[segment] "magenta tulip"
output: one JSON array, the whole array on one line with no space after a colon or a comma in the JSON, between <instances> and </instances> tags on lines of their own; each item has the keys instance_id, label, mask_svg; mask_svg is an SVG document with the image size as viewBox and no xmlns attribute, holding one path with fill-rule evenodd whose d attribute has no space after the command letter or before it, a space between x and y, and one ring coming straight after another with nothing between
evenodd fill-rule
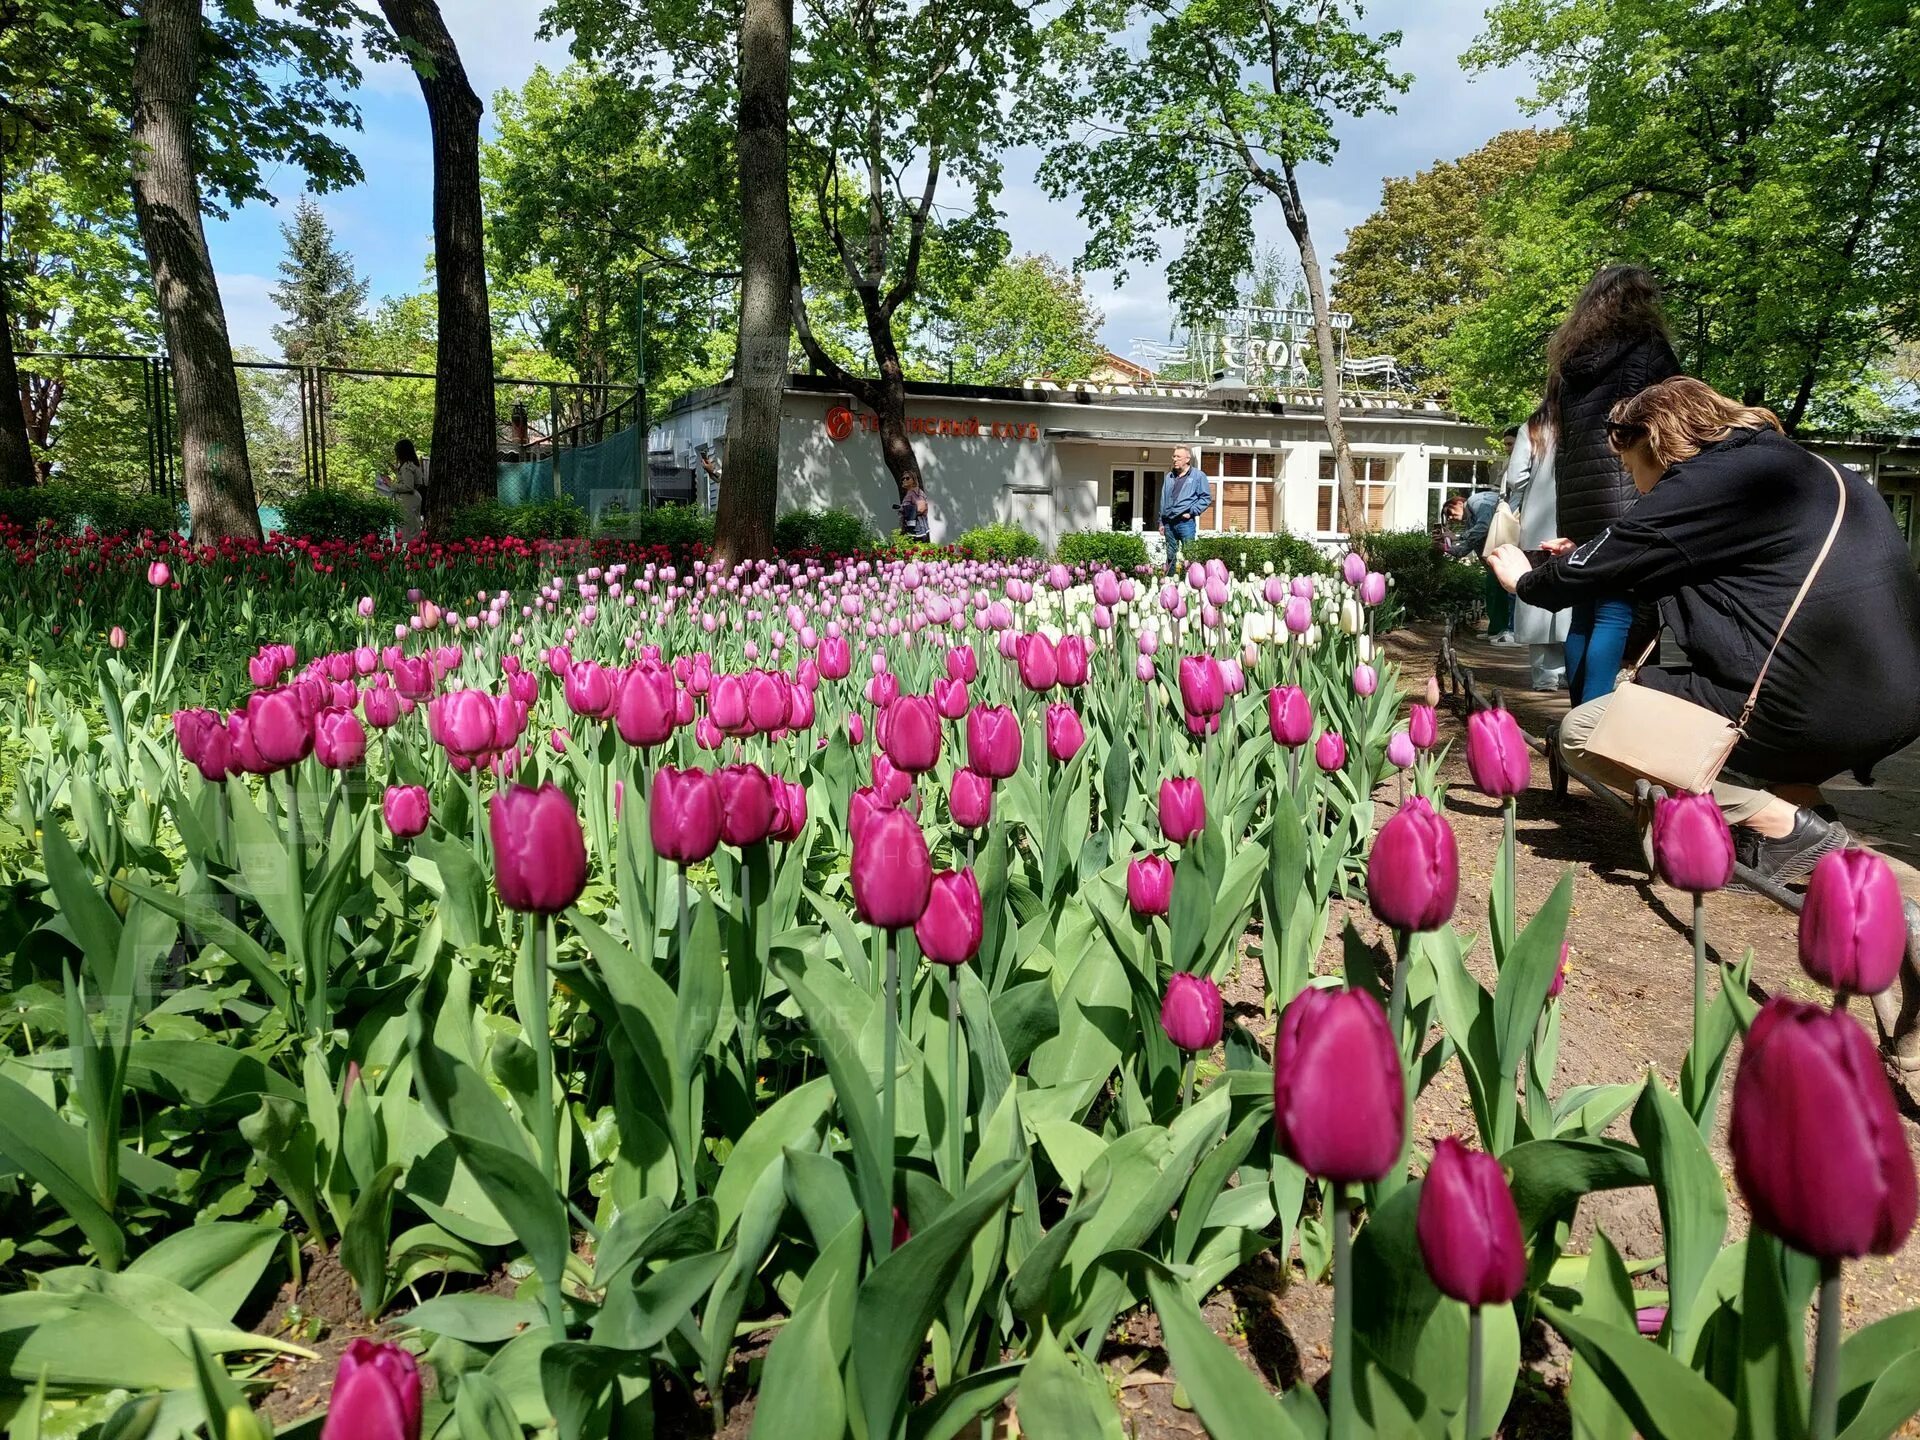
<instances>
[{"instance_id":1,"label":"magenta tulip","mask_svg":"<svg viewBox=\"0 0 1920 1440\"><path fill-rule=\"evenodd\" d=\"M947 720L961 719L968 711L970 703L966 681L942 677L933 681L932 696L935 707L941 717Z\"/></svg>"},{"instance_id":2,"label":"magenta tulip","mask_svg":"<svg viewBox=\"0 0 1920 1440\"><path fill-rule=\"evenodd\" d=\"M1085 742L1084 727L1077 712L1069 705L1056 703L1048 706L1045 716L1045 741L1050 758L1057 763L1064 763L1074 758Z\"/></svg>"},{"instance_id":3,"label":"magenta tulip","mask_svg":"<svg viewBox=\"0 0 1920 1440\"><path fill-rule=\"evenodd\" d=\"M1871 1039L1852 1016L1811 1004L1776 998L1763 1006L1747 1035L1734 1086L1729 1140L1736 1180L1757 1225L1807 1254L1828 1260L1898 1252L1914 1225L1917 1205L1914 1164L1891 1090Z\"/></svg>"},{"instance_id":4,"label":"magenta tulip","mask_svg":"<svg viewBox=\"0 0 1920 1440\"><path fill-rule=\"evenodd\" d=\"M775 803L774 823L768 837L783 844L797 841L804 831L808 816L807 792L804 785L776 776L771 777Z\"/></svg>"},{"instance_id":5,"label":"magenta tulip","mask_svg":"<svg viewBox=\"0 0 1920 1440\"><path fill-rule=\"evenodd\" d=\"M183 759L189 763L197 765L211 735L224 730L224 721L218 713L209 709L200 708L179 710L173 713L172 720L177 744Z\"/></svg>"},{"instance_id":6,"label":"magenta tulip","mask_svg":"<svg viewBox=\"0 0 1920 1440\"><path fill-rule=\"evenodd\" d=\"M752 729L747 699L747 689L742 677L731 674L714 675L707 697L707 715L723 734L738 736L750 734Z\"/></svg>"},{"instance_id":7,"label":"magenta tulip","mask_svg":"<svg viewBox=\"0 0 1920 1440\"><path fill-rule=\"evenodd\" d=\"M1371 996L1361 991L1310 987L1297 995L1282 1014L1274 1049L1275 1123L1277 1148L1311 1174L1339 1183L1370 1182L1384 1178L1399 1162L1405 1135L1405 1098L1400 1057L1384 1011Z\"/></svg>"},{"instance_id":8,"label":"magenta tulip","mask_svg":"<svg viewBox=\"0 0 1920 1440\"><path fill-rule=\"evenodd\" d=\"M932 700L924 695L903 695L882 711L878 732L887 757L896 768L909 774L919 774L934 769L940 753L943 731L941 718Z\"/></svg>"},{"instance_id":9,"label":"magenta tulip","mask_svg":"<svg viewBox=\"0 0 1920 1440\"><path fill-rule=\"evenodd\" d=\"M1204 794L1198 778L1167 778L1162 781L1159 793L1158 816L1163 836L1172 843L1184 845L1204 829L1206 816Z\"/></svg>"},{"instance_id":10,"label":"magenta tulip","mask_svg":"<svg viewBox=\"0 0 1920 1440\"><path fill-rule=\"evenodd\" d=\"M616 674L593 660L578 660L569 665L563 688L564 701L574 714L588 718L604 718L613 712Z\"/></svg>"},{"instance_id":11,"label":"magenta tulip","mask_svg":"<svg viewBox=\"0 0 1920 1440\"><path fill-rule=\"evenodd\" d=\"M976 705L968 715L966 723L967 760L970 769L993 780L1007 779L1019 771L1023 740L1018 717L1010 707Z\"/></svg>"},{"instance_id":12,"label":"magenta tulip","mask_svg":"<svg viewBox=\"0 0 1920 1440\"><path fill-rule=\"evenodd\" d=\"M1174 881L1174 868L1166 859L1156 856L1143 856L1130 861L1127 874L1127 893L1130 906L1135 913L1145 916L1164 916L1169 913Z\"/></svg>"},{"instance_id":13,"label":"magenta tulip","mask_svg":"<svg viewBox=\"0 0 1920 1440\"><path fill-rule=\"evenodd\" d=\"M851 869L852 889L858 917L882 929L896 930L912 926L927 909L931 883L931 862L925 838L916 819L904 810L890 809L874 814L854 843Z\"/></svg>"},{"instance_id":14,"label":"magenta tulip","mask_svg":"<svg viewBox=\"0 0 1920 1440\"><path fill-rule=\"evenodd\" d=\"M1413 796L1390 817L1377 834L1367 863L1366 886L1370 908L1381 922L1398 931L1419 932L1437 930L1451 919L1458 898L1459 862L1456 840L1451 828L1424 797Z\"/></svg>"},{"instance_id":15,"label":"magenta tulip","mask_svg":"<svg viewBox=\"0 0 1920 1440\"><path fill-rule=\"evenodd\" d=\"M1069 635L1061 639L1055 647L1058 683L1069 688L1077 688L1086 684L1089 673L1089 648L1085 639L1077 635Z\"/></svg>"},{"instance_id":16,"label":"magenta tulip","mask_svg":"<svg viewBox=\"0 0 1920 1440\"><path fill-rule=\"evenodd\" d=\"M977 657L972 645L959 645L948 650L945 663L947 677L965 684L973 681L977 675Z\"/></svg>"},{"instance_id":17,"label":"magenta tulip","mask_svg":"<svg viewBox=\"0 0 1920 1440\"><path fill-rule=\"evenodd\" d=\"M1437 1142L1434 1157L1422 1184L1416 1218L1416 1236L1428 1274L1441 1293L1468 1306L1501 1305L1511 1302L1525 1288L1527 1273L1525 1244L1516 1205L1499 1161L1491 1155L1470 1150L1450 1136Z\"/></svg>"},{"instance_id":18,"label":"magenta tulip","mask_svg":"<svg viewBox=\"0 0 1920 1440\"><path fill-rule=\"evenodd\" d=\"M657 665L642 663L627 670L619 679L613 702L612 714L617 731L627 744L643 748L663 744L671 738L677 725L680 694L672 672Z\"/></svg>"},{"instance_id":19,"label":"magenta tulip","mask_svg":"<svg viewBox=\"0 0 1920 1440\"><path fill-rule=\"evenodd\" d=\"M422 1414L421 1384L414 1356L395 1344L355 1338L343 1353L337 1367L330 1403L321 1433L321 1440L419 1440Z\"/></svg>"},{"instance_id":20,"label":"magenta tulip","mask_svg":"<svg viewBox=\"0 0 1920 1440\"><path fill-rule=\"evenodd\" d=\"M1415 748L1422 751L1432 748L1437 738L1437 719L1434 707L1428 704L1413 703L1409 708L1408 735Z\"/></svg>"},{"instance_id":21,"label":"magenta tulip","mask_svg":"<svg viewBox=\"0 0 1920 1440\"><path fill-rule=\"evenodd\" d=\"M1798 930L1800 961L1810 976L1840 992L1874 995L1888 988L1897 978L1907 941L1901 889L1885 859L1866 850L1850 848L1828 854L1816 864L1808 884Z\"/></svg>"},{"instance_id":22,"label":"magenta tulip","mask_svg":"<svg viewBox=\"0 0 1920 1440\"><path fill-rule=\"evenodd\" d=\"M1313 725L1312 707L1306 692L1298 686L1282 685L1270 689L1267 700L1270 731L1276 743L1291 748L1296 748L1305 744L1311 736Z\"/></svg>"},{"instance_id":23,"label":"magenta tulip","mask_svg":"<svg viewBox=\"0 0 1920 1440\"><path fill-rule=\"evenodd\" d=\"M1184 655L1178 662L1178 684L1183 707L1188 715L1205 717L1219 714L1225 704L1225 683L1219 662L1212 655Z\"/></svg>"},{"instance_id":24,"label":"magenta tulip","mask_svg":"<svg viewBox=\"0 0 1920 1440\"><path fill-rule=\"evenodd\" d=\"M290 687L257 693L246 706L247 727L253 745L266 765L276 769L297 763L312 752L314 741L310 722L295 691Z\"/></svg>"},{"instance_id":25,"label":"magenta tulip","mask_svg":"<svg viewBox=\"0 0 1920 1440\"><path fill-rule=\"evenodd\" d=\"M769 836L776 819L776 801L772 783L767 773L756 764L738 764L718 768L712 776L720 798L720 837L725 843L739 848L762 842Z\"/></svg>"},{"instance_id":26,"label":"magenta tulip","mask_svg":"<svg viewBox=\"0 0 1920 1440\"><path fill-rule=\"evenodd\" d=\"M955 824L965 829L976 830L984 828L991 820L993 793L993 781L966 766L954 772L949 791L949 812Z\"/></svg>"},{"instance_id":27,"label":"magenta tulip","mask_svg":"<svg viewBox=\"0 0 1920 1440\"><path fill-rule=\"evenodd\" d=\"M828 680L844 679L851 671L851 646L844 637L828 636L821 640L818 650L818 667L821 675Z\"/></svg>"},{"instance_id":28,"label":"magenta tulip","mask_svg":"<svg viewBox=\"0 0 1920 1440\"><path fill-rule=\"evenodd\" d=\"M748 718L752 733L773 734L788 727L791 708L790 683L781 675L762 670L748 673L745 682L745 690Z\"/></svg>"},{"instance_id":29,"label":"magenta tulip","mask_svg":"<svg viewBox=\"0 0 1920 1440\"><path fill-rule=\"evenodd\" d=\"M649 828L653 850L664 858L682 866L707 860L718 846L721 834L721 797L712 774L697 768L681 769L664 764L654 771L649 791Z\"/></svg>"},{"instance_id":30,"label":"magenta tulip","mask_svg":"<svg viewBox=\"0 0 1920 1440\"><path fill-rule=\"evenodd\" d=\"M1053 688L1059 679L1058 661L1054 645L1045 635L1036 633L1020 637L1018 655L1019 676L1026 688L1036 693L1043 693Z\"/></svg>"},{"instance_id":31,"label":"magenta tulip","mask_svg":"<svg viewBox=\"0 0 1920 1440\"><path fill-rule=\"evenodd\" d=\"M363 691L361 697L361 711L367 723L377 729L385 730L396 724L402 711L402 696L383 678Z\"/></svg>"},{"instance_id":32,"label":"magenta tulip","mask_svg":"<svg viewBox=\"0 0 1920 1440\"><path fill-rule=\"evenodd\" d=\"M314 721L314 754L323 767L338 771L353 768L361 763L367 748L366 733L357 716L349 709L326 709Z\"/></svg>"},{"instance_id":33,"label":"magenta tulip","mask_svg":"<svg viewBox=\"0 0 1920 1440\"><path fill-rule=\"evenodd\" d=\"M496 886L503 903L513 910L546 915L558 913L573 903L583 891L587 875L587 857L581 825L572 801L558 786L549 782L536 789L514 784L496 793L490 801L489 828L494 857Z\"/></svg>"},{"instance_id":34,"label":"magenta tulip","mask_svg":"<svg viewBox=\"0 0 1920 1440\"><path fill-rule=\"evenodd\" d=\"M1470 773L1476 786L1487 796L1503 799L1515 796L1527 790L1530 779L1531 753L1520 727L1510 711L1502 707L1478 710L1469 715L1467 723L1467 756Z\"/></svg>"},{"instance_id":35,"label":"magenta tulip","mask_svg":"<svg viewBox=\"0 0 1920 1440\"><path fill-rule=\"evenodd\" d=\"M856 788L849 796L848 807L848 833L853 846L858 847L867 826L875 816L887 810L898 808L897 804L886 799L871 785Z\"/></svg>"},{"instance_id":36,"label":"magenta tulip","mask_svg":"<svg viewBox=\"0 0 1920 1440\"><path fill-rule=\"evenodd\" d=\"M395 839L404 840L414 838L425 831L431 812L429 795L425 787L414 785L390 785L385 790L382 802L382 812L389 831Z\"/></svg>"},{"instance_id":37,"label":"magenta tulip","mask_svg":"<svg viewBox=\"0 0 1920 1440\"><path fill-rule=\"evenodd\" d=\"M1337 732L1329 730L1322 733L1316 743L1315 750L1316 763L1322 771L1331 773L1339 770L1345 765L1347 752L1344 737Z\"/></svg>"},{"instance_id":38,"label":"magenta tulip","mask_svg":"<svg viewBox=\"0 0 1920 1440\"><path fill-rule=\"evenodd\" d=\"M1166 1036L1180 1049L1190 1052L1210 1051L1219 1042L1223 1029L1223 1002L1220 990L1212 980L1190 973L1176 972L1169 979L1161 1010L1161 1024Z\"/></svg>"},{"instance_id":39,"label":"magenta tulip","mask_svg":"<svg viewBox=\"0 0 1920 1440\"><path fill-rule=\"evenodd\" d=\"M494 747L496 716L492 696L482 691L469 689L450 692L437 697L429 704L429 718L434 737L450 754L471 759L484 754Z\"/></svg>"},{"instance_id":40,"label":"magenta tulip","mask_svg":"<svg viewBox=\"0 0 1920 1440\"><path fill-rule=\"evenodd\" d=\"M1660 800L1656 805L1652 829L1652 843L1656 871L1667 884L1695 894L1711 893L1722 889L1732 877L1734 854L1732 837L1722 812L1711 796L1684 792Z\"/></svg>"},{"instance_id":41,"label":"magenta tulip","mask_svg":"<svg viewBox=\"0 0 1920 1440\"><path fill-rule=\"evenodd\" d=\"M926 907L913 925L916 940L928 961L949 966L967 963L977 955L983 936L983 904L978 884L972 869L940 872L932 877Z\"/></svg>"}]
</instances>

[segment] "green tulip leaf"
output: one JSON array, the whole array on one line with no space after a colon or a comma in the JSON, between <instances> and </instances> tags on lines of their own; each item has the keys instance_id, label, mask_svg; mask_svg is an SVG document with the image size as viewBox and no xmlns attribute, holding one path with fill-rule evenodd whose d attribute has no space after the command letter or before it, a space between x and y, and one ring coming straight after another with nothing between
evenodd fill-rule
<instances>
[{"instance_id":1,"label":"green tulip leaf","mask_svg":"<svg viewBox=\"0 0 1920 1440\"><path fill-rule=\"evenodd\" d=\"M841 1376L839 1359L826 1318L830 1301L824 1293L801 1307L776 1337L766 1357L756 1401L752 1440L844 1440L847 1428L846 1393Z\"/></svg>"},{"instance_id":2,"label":"green tulip leaf","mask_svg":"<svg viewBox=\"0 0 1920 1440\"><path fill-rule=\"evenodd\" d=\"M1146 1286L1161 1324L1163 1340L1172 1368L1212 1440L1302 1440L1301 1432L1245 1362L1207 1324L1185 1286L1156 1268L1146 1272Z\"/></svg>"},{"instance_id":3,"label":"green tulip leaf","mask_svg":"<svg viewBox=\"0 0 1920 1440\"><path fill-rule=\"evenodd\" d=\"M217 1221L202 1223L163 1238L126 1267L128 1275L152 1275L170 1282L200 1298L225 1319L231 1320L258 1284L275 1255L287 1242L286 1232L274 1226Z\"/></svg>"},{"instance_id":4,"label":"green tulip leaf","mask_svg":"<svg viewBox=\"0 0 1920 1440\"><path fill-rule=\"evenodd\" d=\"M74 1219L105 1267L117 1270L125 1256L126 1240L110 1209L93 1188L86 1132L65 1122L41 1098L10 1077L0 1073L0 1154L48 1192L65 1213ZM20 1378L31 1380L32 1371Z\"/></svg>"},{"instance_id":5,"label":"green tulip leaf","mask_svg":"<svg viewBox=\"0 0 1920 1440\"><path fill-rule=\"evenodd\" d=\"M954 1440L1014 1391L1025 1368L1024 1362L1012 1362L977 1371L944 1387L931 1399L914 1409L909 1415L906 1430L907 1440Z\"/></svg>"},{"instance_id":6,"label":"green tulip leaf","mask_svg":"<svg viewBox=\"0 0 1920 1440\"><path fill-rule=\"evenodd\" d=\"M1651 1344L1634 1328L1576 1316L1544 1300L1539 1303L1542 1316L1567 1340L1581 1363L1592 1367L1605 1387L1647 1440L1731 1440L1736 1418L1733 1405L1706 1381L1658 1345Z\"/></svg>"},{"instance_id":7,"label":"green tulip leaf","mask_svg":"<svg viewBox=\"0 0 1920 1440\"><path fill-rule=\"evenodd\" d=\"M1684 1363L1692 1363L1704 1318L1699 1302L1702 1285L1720 1252L1728 1216L1725 1183L1693 1120L1679 1100L1657 1076L1650 1074L1631 1122L1652 1177L1662 1223L1669 1293L1668 1333L1673 1354Z\"/></svg>"},{"instance_id":8,"label":"green tulip leaf","mask_svg":"<svg viewBox=\"0 0 1920 1440\"><path fill-rule=\"evenodd\" d=\"M1064 1351L1044 1323L1032 1348L1019 1383L1016 1400L1021 1432L1038 1440L1127 1440L1104 1380L1076 1356Z\"/></svg>"},{"instance_id":9,"label":"green tulip leaf","mask_svg":"<svg viewBox=\"0 0 1920 1440\"><path fill-rule=\"evenodd\" d=\"M460 1440L521 1440L523 1431L504 1392L497 1383L482 1372L472 1372L462 1377L455 1395L454 1414Z\"/></svg>"}]
</instances>

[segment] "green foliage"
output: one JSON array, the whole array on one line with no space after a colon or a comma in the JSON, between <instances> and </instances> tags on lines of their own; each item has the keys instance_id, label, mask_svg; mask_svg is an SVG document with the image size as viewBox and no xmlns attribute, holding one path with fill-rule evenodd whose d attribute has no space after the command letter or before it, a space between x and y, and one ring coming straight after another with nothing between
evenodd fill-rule
<instances>
[{"instance_id":1,"label":"green foliage","mask_svg":"<svg viewBox=\"0 0 1920 1440\"><path fill-rule=\"evenodd\" d=\"M148 529L162 535L180 529L184 518L179 504L163 496L57 482L22 490L0 488L0 516L28 528L44 524L66 533L77 534L90 527L101 535L136 535Z\"/></svg>"},{"instance_id":2,"label":"green foliage","mask_svg":"<svg viewBox=\"0 0 1920 1440\"><path fill-rule=\"evenodd\" d=\"M1099 336L1104 317L1093 305L1080 278L1045 254L1028 254L998 264L979 286L963 292L956 302L944 306L943 327L951 336L952 379L959 383L1014 385L1031 378L1082 379L1089 377L1106 356ZM942 375L937 354L933 356L935 375Z\"/></svg>"},{"instance_id":3,"label":"green foliage","mask_svg":"<svg viewBox=\"0 0 1920 1440\"><path fill-rule=\"evenodd\" d=\"M273 299L288 320L273 327L273 337L290 363L338 366L348 362L370 283L355 274L351 257L335 245L333 233L321 209L311 197L302 197L291 220L280 227L288 256L278 264L282 279L272 290Z\"/></svg>"},{"instance_id":4,"label":"green foliage","mask_svg":"<svg viewBox=\"0 0 1920 1440\"><path fill-rule=\"evenodd\" d=\"M348 541L385 534L399 523L400 511L394 502L367 492L333 488L311 490L289 497L281 506L281 531L288 535L320 541L329 540Z\"/></svg>"},{"instance_id":5,"label":"green foliage","mask_svg":"<svg viewBox=\"0 0 1920 1440\"><path fill-rule=\"evenodd\" d=\"M1044 554L1044 547L1037 537L1017 525L995 522L963 532L954 543L963 552L980 559L1003 560L1038 558Z\"/></svg>"},{"instance_id":6,"label":"green foliage","mask_svg":"<svg viewBox=\"0 0 1920 1440\"><path fill-rule=\"evenodd\" d=\"M1218 559L1235 575L1263 574L1270 563L1275 572L1292 575L1330 574L1334 567L1328 556L1309 539L1285 532L1271 536L1200 536L1182 543L1180 553L1182 564Z\"/></svg>"},{"instance_id":7,"label":"green foliage","mask_svg":"<svg viewBox=\"0 0 1920 1440\"><path fill-rule=\"evenodd\" d=\"M800 509L787 512L777 518L774 529L775 546L782 553L812 552L832 556L850 555L874 547L879 541L878 535L864 519L845 510L830 507L819 510Z\"/></svg>"},{"instance_id":8,"label":"green foliage","mask_svg":"<svg viewBox=\"0 0 1920 1440\"><path fill-rule=\"evenodd\" d=\"M560 496L517 505L488 501L461 510L451 517L446 528L446 538L453 540L512 537L527 540L579 538L587 533L588 516L570 497Z\"/></svg>"},{"instance_id":9,"label":"green foliage","mask_svg":"<svg viewBox=\"0 0 1920 1440\"><path fill-rule=\"evenodd\" d=\"M1093 568L1108 567L1124 575L1149 564L1146 544L1142 537L1127 532L1111 531L1088 531L1063 535L1056 548L1055 558L1062 563Z\"/></svg>"},{"instance_id":10,"label":"green foliage","mask_svg":"<svg viewBox=\"0 0 1920 1440\"><path fill-rule=\"evenodd\" d=\"M1394 583L1391 598L1405 620L1418 620L1468 614L1482 597L1484 571L1479 561L1454 561L1435 551L1430 533L1423 530L1369 533L1360 543L1370 567L1388 575Z\"/></svg>"}]
</instances>

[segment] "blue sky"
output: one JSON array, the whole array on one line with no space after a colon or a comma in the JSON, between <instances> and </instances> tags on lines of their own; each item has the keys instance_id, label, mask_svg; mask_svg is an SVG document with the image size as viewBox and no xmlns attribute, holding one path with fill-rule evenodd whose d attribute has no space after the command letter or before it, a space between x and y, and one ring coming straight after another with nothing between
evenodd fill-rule
<instances>
[{"instance_id":1,"label":"blue sky","mask_svg":"<svg viewBox=\"0 0 1920 1440\"><path fill-rule=\"evenodd\" d=\"M1305 197L1323 262L1339 253L1347 230L1376 208L1382 181L1467 152L1502 129L1528 123L1516 101L1526 90L1524 76L1496 73L1469 79L1456 60L1481 29L1483 0L1378 0L1366 10L1369 29L1405 31L1395 64L1416 75L1397 112L1343 124L1338 162L1303 176ZM431 241L431 157L423 102L411 73L396 63L368 66L359 95L364 129L348 138L367 175L360 186L319 199L340 240L377 296L418 288ZM209 241L235 343L277 354L269 332L279 316L269 294L283 249L279 228L301 191L299 173L288 170L269 179L279 205L253 204L209 225ZM489 101L500 88L517 88L540 62L556 69L567 62L565 43L533 39L544 0L442 0L442 8L476 89ZM1016 150L1006 157L1002 208L1015 251L1044 251L1067 263L1085 235L1074 202L1051 202L1034 182L1035 155ZM1169 327L1163 277L1139 270L1120 288L1107 275L1089 274L1087 287L1106 316L1105 340L1124 355L1136 337L1165 338ZM1277 209L1268 204L1257 218L1260 239L1293 253Z\"/></svg>"}]
</instances>

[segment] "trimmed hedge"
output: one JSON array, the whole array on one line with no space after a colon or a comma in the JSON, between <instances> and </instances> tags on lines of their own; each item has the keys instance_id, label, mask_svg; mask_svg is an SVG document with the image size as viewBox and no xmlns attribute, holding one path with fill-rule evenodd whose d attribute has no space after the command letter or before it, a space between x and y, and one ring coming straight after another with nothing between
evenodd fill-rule
<instances>
[{"instance_id":1,"label":"trimmed hedge","mask_svg":"<svg viewBox=\"0 0 1920 1440\"><path fill-rule=\"evenodd\" d=\"M851 555L876 546L881 538L864 519L846 510L828 508L820 510L796 509L779 516L775 523L774 536L776 549L785 553L808 552L831 556Z\"/></svg>"},{"instance_id":2,"label":"trimmed hedge","mask_svg":"<svg viewBox=\"0 0 1920 1440\"><path fill-rule=\"evenodd\" d=\"M0 489L0 517L29 529L45 524L69 533L78 533L90 526L101 535L136 534L146 530L165 533L183 529L185 522L184 507L173 499L147 493L133 493L58 482L22 489Z\"/></svg>"},{"instance_id":3,"label":"trimmed hedge","mask_svg":"<svg viewBox=\"0 0 1920 1440\"><path fill-rule=\"evenodd\" d=\"M496 501L485 501L457 512L447 523L445 538L452 540L512 537L529 541L579 538L587 533L588 518L585 512L568 497L555 497L525 504L509 505Z\"/></svg>"},{"instance_id":4,"label":"trimmed hedge","mask_svg":"<svg viewBox=\"0 0 1920 1440\"><path fill-rule=\"evenodd\" d=\"M1303 537L1283 533L1275 536L1203 536L1181 543L1180 552L1181 562L1219 560L1235 575L1261 574L1269 562L1276 572L1294 575L1332 573L1335 564L1318 546Z\"/></svg>"},{"instance_id":5,"label":"trimmed hedge","mask_svg":"<svg viewBox=\"0 0 1920 1440\"><path fill-rule=\"evenodd\" d=\"M1090 569L1109 568L1125 575L1149 565L1147 546L1142 536L1122 531L1087 531L1064 535L1056 548L1056 559L1062 564L1083 566Z\"/></svg>"},{"instance_id":6,"label":"trimmed hedge","mask_svg":"<svg viewBox=\"0 0 1920 1440\"><path fill-rule=\"evenodd\" d=\"M289 498L280 508L282 534L319 541L354 541L369 535L384 535L399 523L401 514L398 504L370 493L331 489L307 491Z\"/></svg>"},{"instance_id":7,"label":"trimmed hedge","mask_svg":"<svg viewBox=\"0 0 1920 1440\"><path fill-rule=\"evenodd\" d=\"M955 542L956 547L974 558L1001 561L1041 558L1046 551L1038 537L1016 525L997 522L963 532Z\"/></svg>"},{"instance_id":8,"label":"trimmed hedge","mask_svg":"<svg viewBox=\"0 0 1920 1440\"><path fill-rule=\"evenodd\" d=\"M702 508L686 505L664 505L655 509L603 514L596 532L602 536L629 539L643 544L664 547L678 554L713 547L715 528L714 517Z\"/></svg>"}]
</instances>

